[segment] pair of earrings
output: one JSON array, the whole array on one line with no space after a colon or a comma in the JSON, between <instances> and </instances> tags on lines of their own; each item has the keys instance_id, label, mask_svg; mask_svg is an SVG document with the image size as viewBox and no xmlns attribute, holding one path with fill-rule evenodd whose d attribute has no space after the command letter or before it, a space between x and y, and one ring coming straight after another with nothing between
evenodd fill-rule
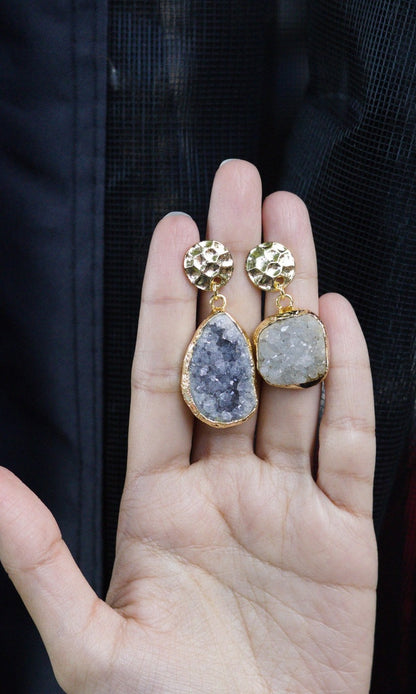
<instances>
[{"instance_id":1,"label":"pair of earrings","mask_svg":"<svg viewBox=\"0 0 416 694\"><path fill-rule=\"evenodd\" d=\"M325 327L316 315L309 311L295 308L292 297L284 291L295 275L295 263L292 253L281 244L274 242L261 243L249 252L246 262L246 270L251 281L262 290L276 292L276 313L262 321L253 333L254 355L251 342L237 322L226 311L226 298L218 291L230 280L233 270L232 254L218 241L207 240L194 245L185 254L184 267L187 277L197 288L212 292L210 315L201 323L188 346L183 363L181 385L183 398L195 416L210 426L224 428L244 422L254 413L258 405L256 370L269 385L285 388L305 388L321 382L328 373L328 348Z\"/></svg>"}]
</instances>

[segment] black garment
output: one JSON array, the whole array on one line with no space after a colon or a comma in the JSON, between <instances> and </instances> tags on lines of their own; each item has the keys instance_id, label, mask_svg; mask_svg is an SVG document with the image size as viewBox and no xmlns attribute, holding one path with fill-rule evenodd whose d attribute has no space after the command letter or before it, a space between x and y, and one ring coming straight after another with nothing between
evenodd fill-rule
<instances>
[{"instance_id":1,"label":"black garment","mask_svg":"<svg viewBox=\"0 0 416 694\"><path fill-rule=\"evenodd\" d=\"M0 125L1 151L0 350L0 383L1 411L0 460L35 490L55 514L67 543L92 585L100 591L102 583L102 349L104 153L106 104L106 12L104 4L45 0L26 3L4 0L0 5ZM6 694L50 694L59 691L38 634L3 571L0 584L0 690Z\"/></svg>"},{"instance_id":2,"label":"black garment","mask_svg":"<svg viewBox=\"0 0 416 694\"><path fill-rule=\"evenodd\" d=\"M316 237L322 290L341 291L353 302L365 329L374 368L379 446L375 495L376 524L381 526L400 460L404 457L414 401L415 291L415 105L416 6L410 1L309 0L310 83L288 146L282 177L282 150L288 122L281 114L294 108L304 77L303 34L297 29L304 2L196 0L111 0L106 3L39 0L24 5L4 0L0 8L1 240L1 413L0 461L15 470L50 506L76 559L96 590L103 591L111 563L118 501L124 472L130 363L134 341L141 280L150 233L157 219L172 208L185 209L203 226L212 178L219 161L227 157L245 157L258 164L268 191L280 185L300 194L310 207ZM58 691L40 641L5 576L1 576L1 677L5 693L52 694Z\"/></svg>"}]
</instances>

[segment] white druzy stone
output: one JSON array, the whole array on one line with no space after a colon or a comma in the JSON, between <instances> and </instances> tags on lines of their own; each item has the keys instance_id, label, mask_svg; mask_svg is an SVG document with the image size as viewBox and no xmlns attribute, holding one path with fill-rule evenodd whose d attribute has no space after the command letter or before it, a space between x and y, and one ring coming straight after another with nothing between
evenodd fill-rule
<instances>
[{"instance_id":1,"label":"white druzy stone","mask_svg":"<svg viewBox=\"0 0 416 694\"><path fill-rule=\"evenodd\" d=\"M324 326L318 318L312 312L303 314L289 314L266 326L259 334L257 348L257 364L259 372L266 382L272 385L285 387L296 386L306 387L320 381L326 375L328 367L326 339Z\"/></svg>"}]
</instances>

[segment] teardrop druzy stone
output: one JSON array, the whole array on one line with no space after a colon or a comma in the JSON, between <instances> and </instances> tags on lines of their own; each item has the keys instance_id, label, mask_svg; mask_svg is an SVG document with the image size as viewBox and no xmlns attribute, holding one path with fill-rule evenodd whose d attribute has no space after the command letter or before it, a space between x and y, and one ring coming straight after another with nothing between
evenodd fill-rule
<instances>
[{"instance_id":1,"label":"teardrop druzy stone","mask_svg":"<svg viewBox=\"0 0 416 694\"><path fill-rule=\"evenodd\" d=\"M221 311L208 317L199 327L188 348L184 361L182 380L182 392L185 400L195 415L200 419L213 426L223 427L237 424L247 419L257 408L257 398L254 361L250 343L239 326L228 313Z\"/></svg>"}]
</instances>

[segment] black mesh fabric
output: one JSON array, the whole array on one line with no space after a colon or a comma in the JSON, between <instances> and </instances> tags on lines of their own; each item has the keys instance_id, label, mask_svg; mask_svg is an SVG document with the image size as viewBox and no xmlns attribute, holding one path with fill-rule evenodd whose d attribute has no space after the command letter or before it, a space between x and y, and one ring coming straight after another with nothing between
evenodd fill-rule
<instances>
[{"instance_id":1,"label":"black mesh fabric","mask_svg":"<svg viewBox=\"0 0 416 694\"><path fill-rule=\"evenodd\" d=\"M206 2L199 0L129 2L109 0L109 66L105 248L105 475L104 487L105 560L108 578L112 563L116 522L125 469L130 367L134 344L142 275L152 227L165 212L179 208L193 215L203 231L212 177L222 158L244 157L259 165L266 192L281 186L301 195L310 209L317 249L321 292L338 291L348 297L356 309L368 341L374 377L378 446L375 488L375 523L379 534L390 501L400 492L406 498L408 449L415 397L416 221L416 4L407 0L303 0ZM399 689L394 676L394 664L379 656L376 692L415 691L411 687ZM310 77L302 100L307 70L304 50L307 33ZM381 610L389 609L387 594L381 597ZM402 563L396 572L406 571Z\"/></svg>"},{"instance_id":2,"label":"black mesh fabric","mask_svg":"<svg viewBox=\"0 0 416 694\"><path fill-rule=\"evenodd\" d=\"M306 16L304 2L230 2L113 2L109 6L109 68L106 224L106 488L108 528L114 528L114 512L124 473L129 371L134 340L142 270L153 225L167 211L178 207L193 214L203 230L210 185L217 164L227 156L242 156L259 164L267 190L277 186L282 148L306 73L302 40ZM340 291L353 301L366 333L372 358L377 402L379 455L377 469L375 512L379 526L394 480L392 470L404 456L414 399L414 321L410 319L415 303L413 272L415 253L414 219L415 153L415 6L409 2L385 3L310 1L308 19L310 84L287 151L286 170L280 184L302 195L310 208L317 245L322 291Z\"/></svg>"},{"instance_id":3,"label":"black mesh fabric","mask_svg":"<svg viewBox=\"0 0 416 694\"><path fill-rule=\"evenodd\" d=\"M321 291L339 291L350 299L356 310L368 342L374 381L377 425L377 458L374 497L374 515L380 550L380 574L373 682L371 692L375 694L408 694L416 689L415 633L416 595L414 589L416 562L414 444L413 453L409 442L415 403L416 288L415 284L416 230L416 4L408 1L382 2L310 0L308 17L310 82L287 149L286 172L281 183L303 197L310 210L317 249Z\"/></svg>"},{"instance_id":4,"label":"black mesh fabric","mask_svg":"<svg viewBox=\"0 0 416 694\"><path fill-rule=\"evenodd\" d=\"M264 112L264 93L277 68L273 55L276 27L276 6L274 0L239 0L207 2L203 0L144 0L131 2L112 0L109 4L108 62L109 66L105 232L105 472L104 515L107 576L111 570L118 505L125 472L126 450L125 446L129 403L130 368L135 339L141 282L151 232L156 222L170 210L181 209L194 216L203 233L212 178L217 167L224 158L241 157L258 163L262 148L270 145L262 139L263 122L270 119L270 110ZM273 160L266 175L272 186L276 179ZM282 98L293 101L286 92ZM287 113L280 119L286 124Z\"/></svg>"},{"instance_id":5,"label":"black mesh fabric","mask_svg":"<svg viewBox=\"0 0 416 694\"><path fill-rule=\"evenodd\" d=\"M310 210L316 242L322 291L338 291L350 299L356 309L367 338L372 364L376 399L378 452L374 501L376 528L380 528L399 463L406 456L415 398L416 285L415 280L416 245L416 70L416 5L410 2L373 2L313 0L309 3L310 68L311 76L307 95L297 120L287 155L287 172L282 183L302 196Z\"/></svg>"}]
</instances>

